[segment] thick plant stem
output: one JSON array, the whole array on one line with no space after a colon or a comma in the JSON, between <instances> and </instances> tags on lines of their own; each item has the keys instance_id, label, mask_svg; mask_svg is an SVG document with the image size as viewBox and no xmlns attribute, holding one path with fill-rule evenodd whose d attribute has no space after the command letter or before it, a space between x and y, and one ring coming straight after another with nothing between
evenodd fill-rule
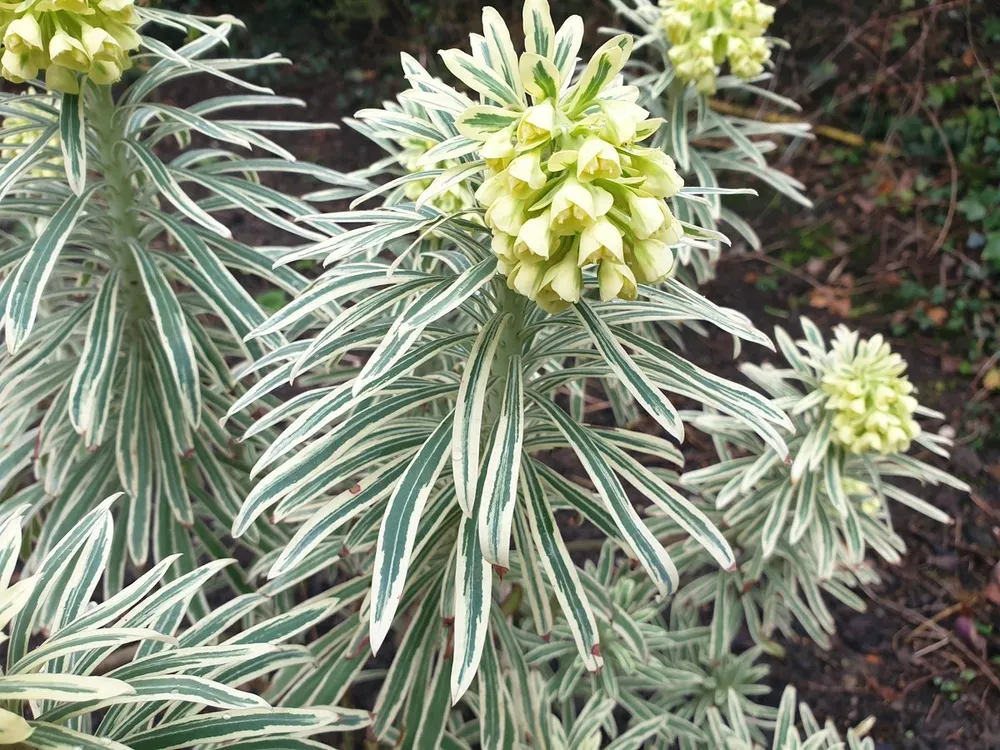
<instances>
[{"instance_id":1,"label":"thick plant stem","mask_svg":"<svg viewBox=\"0 0 1000 750\"><path fill-rule=\"evenodd\" d=\"M499 385L489 393L485 407L484 425L491 425L499 418L505 381L510 358L523 352L521 334L524 326L526 298L509 289L502 281L497 283L497 295L500 313L512 315L504 329L494 362L493 373L500 378Z\"/></svg>"},{"instance_id":2,"label":"thick plant stem","mask_svg":"<svg viewBox=\"0 0 1000 750\"><path fill-rule=\"evenodd\" d=\"M115 102L110 86L92 86L88 115L97 133L99 161L105 184L104 197L107 204L110 224L109 246L117 262L127 312L133 320L149 317L150 312L132 247L139 237L139 224L135 197L136 190L132 182L134 166L129 157L121 114ZM127 335L135 330L131 326L126 328Z\"/></svg>"}]
</instances>

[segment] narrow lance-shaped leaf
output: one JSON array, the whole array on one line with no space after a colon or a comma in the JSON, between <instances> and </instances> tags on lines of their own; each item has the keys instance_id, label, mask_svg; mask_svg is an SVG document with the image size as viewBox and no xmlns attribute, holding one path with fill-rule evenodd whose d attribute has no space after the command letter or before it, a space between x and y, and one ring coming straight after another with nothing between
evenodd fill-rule
<instances>
[{"instance_id":1,"label":"narrow lance-shaped leaf","mask_svg":"<svg viewBox=\"0 0 1000 750\"><path fill-rule=\"evenodd\" d=\"M361 394L369 384L383 376L416 342L425 328L453 311L489 282L496 270L496 258L490 258L478 264L456 278L443 281L412 302L394 323L378 348L373 354L355 380L352 388L355 396Z\"/></svg>"},{"instance_id":2,"label":"narrow lance-shaped leaf","mask_svg":"<svg viewBox=\"0 0 1000 750\"><path fill-rule=\"evenodd\" d=\"M471 684L479 665L488 631L489 615L492 603L492 569L483 556L476 521L479 515L483 496L479 490L472 511L472 517L462 515L456 546L454 586L454 660L451 673L451 697L454 705L465 693Z\"/></svg>"},{"instance_id":3,"label":"narrow lance-shaped leaf","mask_svg":"<svg viewBox=\"0 0 1000 750\"><path fill-rule=\"evenodd\" d=\"M765 520L761 538L762 553L765 559L770 557L774 552L781 537L781 533L785 526L792 501L796 493L796 487L789 481L785 481L777 495L777 500L771 507Z\"/></svg>"},{"instance_id":4,"label":"narrow lance-shaped leaf","mask_svg":"<svg viewBox=\"0 0 1000 750\"><path fill-rule=\"evenodd\" d=\"M488 460L480 507L479 527L480 541L486 560L505 569L509 569L510 536L517 493L524 433L524 394L521 356L516 355L509 357L507 375L497 430L497 437Z\"/></svg>"},{"instance_id":5,"label":"narrow lance-shaped leaf","mask_svg":"<svg viewBox=\"0 0 1000 750\"><path fill-rule=\"evenodd\" d=\"M85 113L85 96L63 93L60 111L60 136L66 176L70 187L77 196L82 194L86 183L87 161L87 139Z\"/></svg>"},{"instance_id":6,"label":"narrow lance-shaped leaf","mask_svg":"<svg viewBox=\"0 0 1000 750\"><path fill-rule=\"evenodd\" d=\"M47 146L58 130L54 124L45 130L40 131L33 142L8 161L0 172L0 200L3 200L13 187L17 184L18 178L40 160L40 154Z\"/></svg>"},{"instance_id":7,"label":"narrow lance-shaped leaf","mask_svg":"<svg viewBox=\"0 0 1000 750\"><path fill-rule=\"evenodd\" d=\"M118 355L122 321L118 311L119 278L117 270L105 276L92 309L84 347L70 387L69 416L75 428L80 432L89 433L93 428L102 379L108 376L114 369L114 360Z\"/></svg>"},{"instance_id":8,"label":"narrow lance-shaped leaf","mask_svg":"<svg viewBox=\"0 0 1000 750\"><path fill-rule=\"evenodd\" d=\"M563 411L547 399L532 394L532 400L540 407L563 434L586 470L615 521L624 539L646 569L662 596L667 596L676 589L678 578L677 570L662 545L643 523L624 491L620 482L601 455L595 441L588 433L586 428L576 423Z\"/></svg>"},{"instance_id":9,"label":"narrow lance-shaped leaf","mask_svg":"<svg viewBox=\"0 0 1000 750\"><path fill-rule=\"evenodd\" d=\"M456 407L452 445L452 470L458 502L465 514L470 516L474 492L478 479L476 474L479 464L484 403L493 362L510 316L497 314L482 330L472 348L464 371Z\"/></svg>"},{"instance_id":10,"label":"narrow lance-shaped leaf","mask_svg":"<svg viewBox=\"0 0 1000 750\"><path fill-rule=\"evenodd\" d=\"M525 48L527 52L546 57L552 56L555 39L555 30L547 0L526 0L523 9L523 22L525 37Z\"/></svg>"},{"instance_id":11,"label":"narrow lance-shaped leaf","mask_svg":"<svg viewBox=\"0 0 1000 750\"><path fill-rule=\"evenodd\" d=\"M36 318L44 289L64 246L74 229L94 190L96 185L82 193L68 198L46 225L19 266L13 281L7 301L4 329L8 350L11 354L16 353L27 339Z\"/></svg>"},{"instance_id":12,"label":"narrow lance-shaped leaf","mask_svg":"<svg viewBox=\"0 0 1000 750\"><path fill-rule=\"evenodd\" d=\"M649 414L670 434L679 441L684 440L684 427L675 409L644 372L628 355L605 322L600 319L593 309L585 300L581 300L574 308L602 356L629 391Z\"/></svg>"},{"instance_id":13,"label":"narrow lance-shaped leaf","mask_svg":"<svg viewBox=\"0 0 1000 750\"><path fill-rule=\"evenodd\" d=\"M724 536L702 512L647 468L619 448L600 441L598 445L614 467L622 476L671 517L701 545L706 549L723 568L730 571L735 570L736 562L732 549Z\"/></svg>"},{"instance_id":14,"label":"narrow lance-shaped leaf","mask_svg":"<svg viewBox=\"0 0 1000 750\"><path fill-rule=\"evenodd\" d=\"M450 414L437 427L414 457L401 478L386 508L379 534L373 573L370 615L370 637L373 651L377 653L388 633L401 599L418 526L424 508L447 458L452 436L453 418Z\"/></svg>"},{"instance_id":15,"label":"narrow lance-shaped leaf","mask_svg":"<svg viewBox=\"0 0 1000 750\"><path fill-rule=\"evenodd\" d=\"M586 596L577 571L563 540L554 515L531 459L526 457L522 471L523 496L533 540L540 553L542 564L552 585L561 608L569 624L585 667L593 673L601 667L599 636L595 618Z\"/></svg>"},{"instance_id":16,"label":"narrow lance-shaped leaf","mask_svg":"<svg viewBox=\"0 0 1000 750\"><path fill-rule=\"evenodd\" d=\"M182 406L188 423L195 428L201 423L201 392L198 377L198 368L193 348L192 339L182 308L168 281L151 254L133 243L132 253L138 267L153 315L162 348L167 357L170 369L182 398Z\"/></svg>"},{"instance_id":17,"label":"narrow lance-shaped leaf","mask_svg":"<svg viewBox=\"0 0 1000 750\"><path fill-rule=\"evenodd\" d=\"M150 178L167 200L189 219L224 238L228 239L233 236L226 226L211 216L186 194L171 174L169 170L147 146L130 140L128 145Z\"/></svg>"}]
</instances>

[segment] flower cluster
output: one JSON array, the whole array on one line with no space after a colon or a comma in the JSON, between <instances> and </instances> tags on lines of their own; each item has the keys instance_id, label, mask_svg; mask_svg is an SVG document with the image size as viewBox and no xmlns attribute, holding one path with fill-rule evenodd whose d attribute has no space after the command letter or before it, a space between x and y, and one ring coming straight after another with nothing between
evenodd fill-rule
<instances>
[{"instance_id":1,"label":"flower cluster","mask_svg":"<svg viewBox=\"0 0 1000 750\"><path fill-rule=\"evenodd\" d=\"M36 77L43 69L46 73L46 84L49 89L71 93L80 93L79 75L84 74L99 84L115 83L131 65L129 52L139 47L141 39L134 28L140 21L132 0L24 0L20 2L0 2L0 29L3 51L0 61L0 75L13 82L20 83Z\"/></svg>"},{"instance_id":2,"label":"flower cluster","mask_svg":"<svg viewBox=\"0 0 1000 750\"><path fill-rule=\"evenodd\" d=\"M879 335L859 342L857 335L840 326L836 332L836 337L821 383L821 390L828 395L824 408L835 412L832 439L852 453L858 454L872 452L887 454L905 452L920 433L920 425L912 418L919 402L913 397L914 387L904 375L906 364Z\"/></svg>"},{"instance_id":3,"label":"flower cluster","mask_svg":"<svg viewBox=\"0 0 1000 750\"><path fill-rule=\"evenodd\" d=\"M636 298L638 284L656 284L671 274L675 265L671 246L681 243L685 227L673 215L666 201L684 186L672 160L661 151L636 145L654 133L661 123L634 102L639 92L629 87L609 88L632 48L630 36L615 38L599 50L577 84L566 88L554 62L530 51L521 56L522 87L532 95L533 103L520 109L474 106L458 119L461 134L481 141L487 176L476 195L493 235L492 246L510 288L531 299L548 312L558 312L579 301L584 287L583 269L596 265L601 300Z\"/></svg>"},{"instance_id":4,"label":"flower cluster","mask_svg":"<svg viewBox=\"0 0 1000 750\"><path fill-rule=\"evenodd\" d=\"M470 188L464 182L451 187L445 192L435 196L429 203L443 213L449 215L459 213L474 207L476 203L475 198ZM434 143L414 137L404 139L400 141L404 148L398 155L399 164L408 172L415 173L423 171L429 167L422 159ZM417 180L407 183L404 189L405 196L412 201L417 200L420 196L433 182L432 177L425 180ZM431 166L440 169L454 168L458 163L451 159Z\"/></svg>"},{"instance_id":5,"label":"flower cluster","mask_svg":"<svg viewBox=\"0 0 1000 750\"><path fill-rule=\"evenodd\" d=\"M718 67L728 59L732 73L741 78L750 79L760 75L771 56L770 46L764 35L773 20L775 8L758 0L660 0L663 7L662 25L672 46L669 52L670 59L679 77L686 82L694 83L699 92L711 95L715 92Z\"/></svg>"},{"instance_id":6,"label":"flower cluster","mask_svg":"<svg viewBox=\"0 0 1000 750\"><path fill-rule=\"evenodd\" d=\"M33 120L15 115L11 115L3 119L0 129L4 132L0 138L0 160L6 161L19 155L23 149L33 144L45 131ZM62 156L54 156L44 164L31 168L28 173L31 177L45 177L51 174L47 166L59 167L63 162ZM58 133L49 140L48 146L60 152L60 139ZM32 109L33 114L46 119L54 118L44 110L38 109ZM29 96L36 96L36 91L31 87L22 95ZM21 109L15 99L9 103L10 109ZM58 108L58 102L54 105Z\"/></svg>"}]
</instances>

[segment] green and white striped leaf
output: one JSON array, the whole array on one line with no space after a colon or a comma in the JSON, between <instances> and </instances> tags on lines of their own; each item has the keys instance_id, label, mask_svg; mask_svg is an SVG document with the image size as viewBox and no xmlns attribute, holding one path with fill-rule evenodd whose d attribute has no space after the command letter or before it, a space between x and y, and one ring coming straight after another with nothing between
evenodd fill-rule
<instances>
[{"instance_id":1,"label":"green and white striped leaf","mask_svg":"<svg viewBox=\"0 0 1000 750\"><path fill-rule=\"evenodd\" d=\"M373 570L371 593L369 633L373 652L377 653L388 634L401 600L419 523L425 506L448 457L453 431L453 415L448 415L434 430L406 468L389 501L380 527Z\"/></svg>"},{"instance_id":2,"label":"green and white striped leaf","mask_svg":"<svg viewBox=\"0 0 1000 750\"><path fill-rule=\"evenodd\" d=\"M7 301L4 324L4 330L8 351L12 354L17 353L26 340L35 322L44 289L64 246L72 233L96 186L86 189L81 195L74 195L67 199L51 218L39 234L28 253L21 262L12 283Z\"/></svg>"},{"instance_id":3,"label":"green and white striped leaf","mask_svg":"<svg viewBox=\"0 0 1000 750\"><path fill-rule=\"evenodd\" d=\"M583 42L585 31L583 19L578 15L573 15L566 19L556 35L554 52L551 57L559 72L561 81L569 81L577 62L577 57Z\"/></svg>"},{"instance_id":4,"label":"green and white striped leaf","mask_svg":"<svg viewBox=\"0 0 1000 750\"><path fill-rule=\"evenodd\" d=\"M10 191L17 183L19 177L45 158L42 153L48 146L51 140L57 132L58 126L54 124L39 132L34 141L27 147L19 151L16 156L10 159L0 172L0 200L4 199Z\"/></svg>"},{"instance_id":5,"label":"green and white striped leaf","mask_svg":"<svg viewBox=\"0 0 1000 750\"><path fill-rule=\"evenodd\" d=\"M228 228L205 211L189 196L183 190L171 174L170 171L148 147L135 141L129 141L128 146L150 178L165 198L183 214L206 229L226 239L232 239L232 234Z\"/></svg>"},{"instance_id":6,"label":"green and white striped leaf","mask_svg":"<svg viewBox=\"0 0 1000 750\"><path fill-rule=\"evenodd\" d=\"M449 687L452 658L442 650L438 654L437 666L431 679L426 702L411 746L415 749L440 747L442 738L446 729L448 712L451 707L449 699Z\"/></svg>"},{"instance_id":7,"label":"green and white striped leaf","mask_svg":"<svg viewBox=\"0 0 1000 750\"><path fill-rule=\"evenodd\" d=\"M318 545L343 526L371 508L390 493L405 469L403 461L395 461L371 473L352 488L341 493L317 510L307 522L301 526L282 551L268 573L268 578L273 579L290 571L306 558Z\"/></svg>"},{"instance_id":8,"label":"green and white striped leaf","mask_svg":"<svg viewBox=\"0 0 1000 750\"><path fill-rule=\"evenodd\" d=\"M532 395L534 401L560 430L576 454L612 516L624 540L649 573L661 596L667 596L677 588L678 572L661 544L643 523L625 493L620 482L602 456L596 442L588 433L586 428L576 423L563 411L548 400Z\"/></svg>"},{"instance_id":9,"label":"green and white striped leaf","mask_svg":"<svg viewBox=\"0 0 1000 750\"><path fill-rule=\"evenodd\" d=\"M63 93L60 108L59 129L66 177L71 189L78 196L82 194L86 183L87 167L87 135L85 113L85 96Z\"/></svg>"},{"instance_id":10,"label":"green and white striped leaf","mask_svg":"<svg viewBox=\"0 0 1000 750\"><path fill-rule=\"evenodd\" d=\"M674 407L636 363L631 359L608 326L585 300L581 300L574 309L588 331L598 351L618 378L648 414L654 418L665 431L680 442L684 440L684 426Z\"/></svg>"},{"instance_id":11,"label":"green and white striped leaf","mask_svg":"<svg viewBox=\"0 0 1000 750\"><path fill-rule=\"evenodd\" d=\"M535 631L544 637L550 635L554 626L553 614L543 566L540 557L540 552L531 535L530 527L524 510L516 509L513 530L520 568L520 580L535 626Z\"/></svg>"},{"instance_id":12,"label":"green and white striped leaf","mask_svg":"<svg viewBox=\"0 0 1000 750\"><path fill-rule=\"evenodd\" d=\"M786 524L792 501L796 493L796 487L788 480L782 486L777 495L776 501L771 507L765 520L761 536L761 547L764 560L772 556L781 538L781 534Z\"/></svg>"},{"instance_id":13,"label":"green and white striped leaf","mask_svg":"<svg viewBox=\"0 0 1000 750\"><path fill-rule=\"evenodd\" d=\"M420 663L427 650L434 647L440 627L438 623L439 602L437 597L426 594L406 632L380 690L374 708L375 720L372 730L376 737L384 736L385 732L391 727L394 719L403 708L406 697L411 691L418 672L416 665ZM435 571L433 582L439 581L438 575L441 571ZM429 590L434 591L439 587L432 584Z\"/></svg>"},{"instance_id":14,"label":"green and white striped leaf","mask_svg":"<svg viewBox=\"0 0 1000 750\"><path fill-rule=\"evenodd\" d=\"M556 34L548 3L544 0L527 0L524 4L522 17L525 36L525 48L527 52L539 55L543 57L551 57L554 51L555 39Z\"/></svg>"},{"instance_id":15,"label":"green and white striped leaf","mask_svg":"<svg viewBox=\"0 0 1000 750\"><path fill-rule=\"evenodd\" d=\"M49 723L33 721L31 725L33 731L30 738L30 747L39 750L66 750L70 747L74 750L133 750L130 747L110 739L82 733L70 728Z\"/></svg>"},{"instance_id":16,"label":"green and white striped leaf","mask_svg":"<svg viewBox=\"0 0 1000 750\"><path fill-rule=\"evenodd\" d=\"M0 699L15 701L67 701L78 702L103 699L130 694L135 691L126 683L113 678L40 673L42 674L9 674L0 679Z\"/></svg>"},{"instance_id":17,"label":"green and white striped leaf","mask_svg":"<svg viewBox=\"0 0 1000 750\"><path fill-rule=\"evenodd\" d=\"M732 572L736 567L735 556L726 538L700 510L639 462L620 449L601 440L598 445L615 470L667 514L715 559L723 569Z\"/></svg>"},{"instance_id":18,"label":"green and white striped leaf","mask_svg":"<svg viewBox=\"0 0 1000 750\"><path fill-rule=\"evenodd\" d=\"M480 663L488 631L489 615L492 604L492 569L483 556L476 521L479 515L482 498L481 493L473 506L472 517L462 515L456 547L454 586L454 661L452 666L450 686L452 703L456 704L470 687Z\"/></svg>"},{"instance_id":19,"label":"green and white striped leaf","mask_svg":"<svg viewBox=\"0 0 1000 750\"><path fill-rule=\"evenodd\" d=\"M378 348L355 379L352 389L355 397L364 392L370 383L383 376L404 355L420 336L425 328L453 311L491 280L496 270L496 258L491 258L481 262L456 278L444 281L413 301L394 323Z\"/></svg>"},{"instance_id":20,"label":"green and white striped leaf","mask_svg":"<svg viewBox=\"0 0 1000 750\"><path fill-rule=\"evenodd\" d=\"M440 55L445 65L452 74L467 86L487 99L500 105L505 105L517 110L522 109L524 105L515 89L493 70L487 68L466 52L457 49L441 50Z\"/></svg>"},{"instance_id":21,"label":"green and white striped leaf","mask_svg":"<svg viewBox=\"0 0 1000 750\"><path fill-rule=\"evenodd\" d=\"M466 364L456 406L452 447L452 474L455 481L456 497L464 513L470 517L477 483L484 407L490 375L497 350L510 319L509 315L497 314L485 325L474 343Z\"/></svg>"},{"instance_id":22,"label":"green and white striped leaf","mask_svg":"<svg viewBox=\"0 0 1000 750\"><path fill-rule=\"evenodd\" d=\"M632 35L622 34L607 41L596 51L578 81L567 94L565 107L577 112L581 111L591 104L621 71L630 56L634 42Z\"/></svg>"},{"instance_id":23,"label":"green and white striped leaf","mask_svg":"<svg viewBox=\"0 0 1000 750\"><path fill-rule=\"evenodd\" d=\"M566 547L547 497L531 460L525 460L522 472L522 486L526 512L533 541L539 551L542 564L569 625L585 668L592 673L598 671L603 662L600 656L600 641L595 617L587 599L576 568Z\"/></svg>"},{"instance_id":24,"label":"green and white striped leaf","mask_svg":"<svg viewBox=\"0 0 1000 750\"><path fill-rule=\"evenodd\" d=\"M112 376L119 351L123 320L118 311L119 278L117 271L113 271L105 277L92 309L87 331L85 345L70 386L68 417L80 434L88 435L93 431L104 379Z\"/></svg>"},{"instance_id":25,"label":"green and white striped leaf","mask_svg":"<svg viewBox=\"0 0 1000 750\"><path fill-rule=\"evenodd\" d=\"M482 665L478 675L478 690L480 714L480 739L482 748L503 748L506 721L505 708L509 711L508 701L497 651L492 638L487 638L485 644Z\"/></svg>"},{"instance_id":26,"label":"green and white striped leaf","mask_svg":"<svg viewBox=\"0 0 1000 750\"><path fill-rule=\"evenodd\" d=\"M181 397L183 411L187 421L193 428L200 424L202 407L200 383L198 377L198 367L193 348L192 339L182 307L169 282L152 255L133 243L131 247L133 256L137 264L152 312L162 350L166 355L170 370Z\"/></svg>"},{"instance_id":27,"label":"green and white striped leaf","mask_svg":"<svg viewBox=\"0 0 1000 750\"><path fill-rule=\"evenodd\" d=\"M130 736L128 742L132 750L176 750L193 746L230 742L236 740L283 734L304 735L328 731L362 729L370 723L367 712L350 712L323 708L297 709L257 708L243 711L200 715L160 724Z\"/></svg>"},{"instance_id":28,"label":"green and white striped leaf","mask_svg":"<svg viewBox=\"0 0 1000 750\"><path fill-rule=\"evenodd\" d=\"M524 391L521 356L515 355L509 358L506 379L499 418L496 427L497 437L487 461L480 505L479 530L481 547L486 561L509 570L509 554L511 530L518 488L524 432Z\"/></svg>"},{"instance_id":29,"label":"green and white striped leaf","mask_svg":"<svg viewBox=\"0 0 1000 750\"><path fill-rule=\"evenodd\" d=\"M521 80L525 90L537 101L549 99L556 100L561 86L560 73L554 64L547 58L531 53L524 53L520 59L520 72Z\"/></svg>"}]
</instances>

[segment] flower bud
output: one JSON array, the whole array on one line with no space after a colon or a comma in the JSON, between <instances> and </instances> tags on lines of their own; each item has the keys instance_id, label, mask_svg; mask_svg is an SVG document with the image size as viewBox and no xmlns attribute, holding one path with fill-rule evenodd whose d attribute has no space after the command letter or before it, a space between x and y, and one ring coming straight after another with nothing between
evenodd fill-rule
<instances>
[{"instance_id":1,"label":"flower bud","mask_svg":"<svg viewBox=\"0 0 1000 750\"><path fill-rule=\"evenodd\" d=\"M49 43L49 56L53 64L80 72L87 72L90 68L92 63L90 54L82 42L62 31L58 31L54 34Z\"/></svg>"},{"instance_id":2,"label":"flower bud","mask_svg":"<svg viewBox=\"0 0 1000 750\"><path fill-rule=\"evenodd\" d=\"M551 244L550 211L545 211L541 215L524 222L518 234L513 250L516 257L523 260L545 259L549 257Z\"/></svg>"},{"instance_id":3,"label":"flower bud","mask_svg":"<svg viewBox=\"0 0 1000 750\"><path fill-rule=\"evenodd\" d=\"M598 218L607 214L613 204L613 198L610 193L596 186L583 185L573 177L569 177L557 191L552 199L551 224L553 232L557 237L580 233Z\"/></svg>"},{"instance_id":4,"label":"flower bud","mask_svg":"<svg viewBox=\"0 0 1000 750\"><path fill-rule=\"evenodd\" d=\"M579 302L582 293L583 285L582 273L576 263L576 259L572 253L567 253L560 261L549 267L542 278L536 294L536 302L545 310L551 313L557 313L566 309L572 304Z\"/></svg>"},{"instance_id":5,"label":"flower bud","mask_svg":"<svg viewBox=\"0 0 1000 750\"><path fill-rule=\"evenodd\" d=\"M129 52L140 47L141 38L134 28L140 21L132 0L27 0L18 4L6 3L12 9L0 12L0 27L3 31L2 76L16 82L35 76L42 70L46 70L46 85L53 89L77 94L80 88L77 74L85 74L98 84L110 84L120 79L123 71L131 67Z\"/></svg>"},{"instance_id":6,"label":"flower bud","mask_svg":"<svg viewBox=\"0 0 1000 750\"><path fill-rule=\"evenodd\" d=\"M628 204L631 217L630 227L636 237L642 240L648 239L658 232L664 225L666 218L663 209L665 205L663 201L650 195L629 190L628 199Z\"/></svg>"},{"instance_id":7,"label":"flower bud","mask_svg":"<svg viewBox=\"0 0 1000 750\"><path fill-rule=\"evenodd\" d=\"M523 200L529 197L535 191L539 190L545 186L548 179L541 167L541 149L536 149L512 160L508 167L506 172L509 178L509 190L514 197Z\"/></svg>"},{"instance_id":8,"label":"flower bud","mask_svg":"<svg viewBox=\"0 0 1000 750\"><path fill-rule=\"evenodd\" d=\"M892 352L881 336L857 343L857 335L842 327L837 330L832 352L828 356L820 388L827 396L825 409L834 413L832 439L851 453L861 454L870 452L888 454L907 451L911 441L920 434L920 427L912 417L918 405L912 396L913 386L904 375L906 365L898 355Z\"/></svg>"},{"instance_id":9,"label":"flower bud","mask_svg":"<svg viewBox=\"0 0 1000 750\"><path fill-rule=\"evenodd\" d=\"M509 288L530 299L535 299L537 290L546 266L544 261L521 260L516 263L508 275L507 282Z\"/></svg>"},{"instance_id":10,"label":"flower bud","mask_svg":"<svg viewBox=\"0 0 1000 750\"><path fill-rule=\"evenodd\" d=\"M488 167L494 172L500 172L506 169L517 153L512 141L513 133L512 129L503 129L489 136L481 150L481 155L486 162Z\"/></svg>"},{"instance_id":11,"label":"flower bud","mask_svg":"<svg viewBox=\"0 0 1000 750\"><path fill-rule=\"evenodd\" d=\"M632 271L626 264L605 260L600 265L598 272L599 291L602 301L607 301L617 298L628 300L634 300L637 296L637 285L635 277Z\"/></svg>"},{"instance_id":12,"label":"flower bud","mask_svg":"<svg viewBox=\"0 0 1000 750\"><path fill-rule=\"evenodd\" d=\"M517 236L525 220L524 203L509 194L500 196L487 210L485 218L487 223L491 228L510 235Z\"/></svg>"},{"instance_id":13,"label":"flower bud","mask_svg":"<svg viewBox=\"0 0 1000 750\"><path fill-rule=\"evenodd\" d=\"M637 149L631 158L633 169L646 178L642 186L643 190L659 198L667 199L676 196L685 183L676 170L676 166L672 158L659 149Z\"/></svg>"},{"instance_id":14,"label":"flower bud","mask_svg":"<svg viewBox=\"0 0 1000 750\"><path fill-rule=\"evenodd\" d=\"M605 125L602 135L615 146L621 146L635 139L639 124L649 119L649 112L640 106L628 101L610 99L599 102Z\"/></svg>"},{"instance_id":15,"label":"flower bud","mask_svg":"<svg viewBox=\"0 0 1000 750\"><path fill-rule=\"evenodd\" d=\"M668 245L653 239L636 242L632 249L633 261L631 265L636 278L640 283L649 284L658 284L670 275L674 267L674 256Z\"/></svg>"},{"instance_id":16,"label":"flower bud","mask_svg":"<svg viewBox=\"0 0 1000 750\"><path fill-rule=\"evenodd\" d=\"M621 230L606 218L602 217L586 228L581 235L578 254L578 266L583 267L604 260L610 260L614 262L624 262L624 246Z\"/></svg>"},{"instance_id":17,"label":"flower bud","mask_svg":"<svg viewBox=\"0 0 1000 750\"><path fill-rule=\"evenodd\" d=\"M44 51L44 46L42 35L42 31L37 19L32 15L28 15L13 21L7 26L3 39L3 44L7 51L18 56L24 56Z\"/></svg>"},{"instance_id":18,"label":"flower bud","mask_svg":"<svg viewBox=\"0 0 1000 750\"><path fill-rule=\"evenodd\" d=\"M555 129L556 113L554 105L550 99L540 104L528 108L517 127L517 137L520 144L527 146L538 145L551 139Z\"/></svg>"},{"instance_id":19,"label":"flower bud","mask_svg":"<svg viewBox=\"0 0 1000 750\"><path fill-rule=\"evenodd\" d=\"M617 151L614 146L598 137L591 137L586 140L579 149L577 161L577 176L579 180L584 182L601 178L614 180L622 176L622 165Z\"/></svg>"}]
</instances>

